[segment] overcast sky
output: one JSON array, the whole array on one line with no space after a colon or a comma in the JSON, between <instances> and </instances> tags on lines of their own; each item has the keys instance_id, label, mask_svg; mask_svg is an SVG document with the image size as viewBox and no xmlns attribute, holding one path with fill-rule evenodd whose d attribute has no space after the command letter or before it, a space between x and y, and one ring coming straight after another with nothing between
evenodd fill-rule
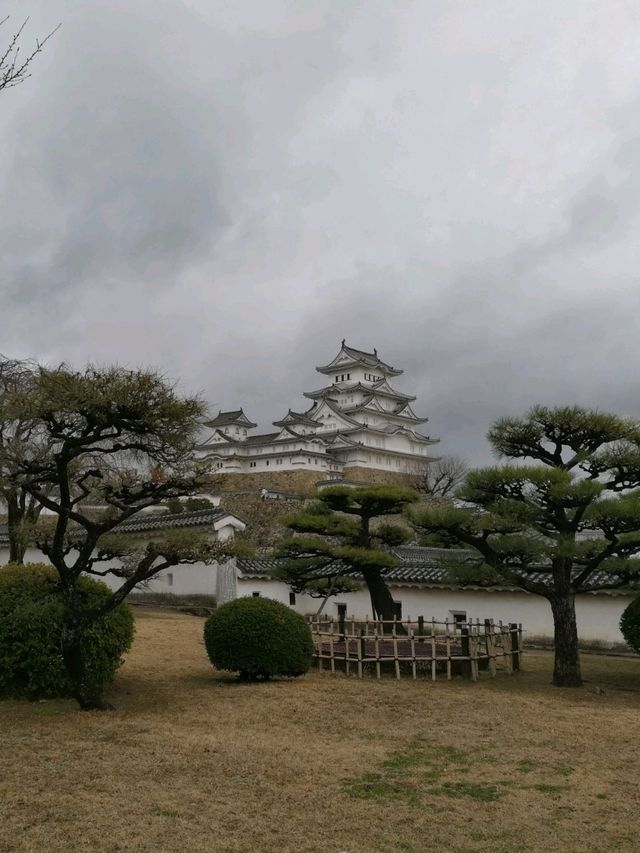
<instances>
[{"instance_id":1,"label":"overcast sky","mask_svg":"<svg viewBox=\"0 0 640 853\"><path fill-rule=\"evenodd\" d=\"M576 402L640 417L640 4L631 0L463 0L0 0L0 11L13 17L0 31L3 43L26 13L31 15L24 46L62 22L25 85L0 94L2 218L0 233L2 353L41 360L156 365L191 391L201 391L216 410L242 407L265 430L288 409L303 407L302 392L323 385L313 366L330 361L343 338L405 370L396 385L419 396L414 408L430 420L423 431L441 439L440 450L483 464L492 462L484 436L492 420L534 404Z\"/></svg>"}]
</instances>

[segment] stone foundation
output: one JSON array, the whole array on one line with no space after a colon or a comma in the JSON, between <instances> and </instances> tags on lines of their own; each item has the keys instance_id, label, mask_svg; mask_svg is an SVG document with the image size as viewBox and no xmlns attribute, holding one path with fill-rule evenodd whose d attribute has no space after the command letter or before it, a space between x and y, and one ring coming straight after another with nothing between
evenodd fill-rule
<instances>
[{"instance_id":1,"label":"stone foundation","mask_svg":"<svg viewBox=\"0 0 640 853\"><path fill-rule=\"evenodd\" d=\"M411 486L411 476L405 472L394 472L356 466L344 468L343 476L345 480L351 480L359 482L375 484L385 484Z\"/></svg>"},{"instance_id":2,"label":"stone foundation","mask_svg":"<svg viewBox=\"0 0 640 853\"><path fill-rule=\"evenodd\" d=\"M293 471L289 470L268 472L224 474L224 482L221 489L222 493L229 492L258 492L264 488L272 489L297 495L312 496L316 493L316 483L322 479L322 472L309 470Z\"/></svg>"},{"instance_id":3,"label":"stone foundation","mask_svg":"<svg viewBox=\"0 0 640 853\"><path fill-rule=\"evenodd\" d=\"M257 492L265 488L308 497L315 495L317 491L317 483L321 481L326 482L326 477L320 471L306 470L271 471L252 473L223 473L219 489L220 493ZM394 472L356 466L344 468L343 478L350 481L361 482L365 484L385 484L402 485L412 487L414 478L405 472ZM337 479L336 486L341 483Z\"/></svg>"}]
</instances>

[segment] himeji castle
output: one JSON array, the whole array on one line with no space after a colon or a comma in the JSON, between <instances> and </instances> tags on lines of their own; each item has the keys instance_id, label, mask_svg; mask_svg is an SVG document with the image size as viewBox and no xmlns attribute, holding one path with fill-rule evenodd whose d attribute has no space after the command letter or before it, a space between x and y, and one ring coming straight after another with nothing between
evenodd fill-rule
<instances>
[{"instance_id":1,"label":"himeji castle","mask_svg":"<svg viewBox=\"0 0 640 853\"><path fill-rule=\"evenodd\" d=\"M427 419L416 416L411 405L416 397L394 389L390 382L404 372L382 361L376 350L367 352L348 346L343 339L339 352L329 363L315 368L326 379L322 387L304 394L311 406L302 412L289 410L283 418L272 423L278 430L265 434L250 434L257 426L241 409L222 412L204 424L207 432L199 448L199 455L211 460L217 470L225 474L251 475L253 485L278 485L294 487L299 479L279 475L298 471L318 480L349 480L373 482L390 482L421 473L430 460L429 447L437 442L417 430Z\"/></svg>"}]
</instances>

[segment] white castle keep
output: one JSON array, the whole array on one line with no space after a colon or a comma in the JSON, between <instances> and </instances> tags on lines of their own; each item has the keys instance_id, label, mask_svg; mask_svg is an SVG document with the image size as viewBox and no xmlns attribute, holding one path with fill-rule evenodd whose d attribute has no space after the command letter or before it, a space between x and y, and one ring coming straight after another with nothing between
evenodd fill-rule
<instances>
[{"instance_id":1,"label":"white castle keep","mask_svg":"<svg viewBox=\"0 0 640 853\"><path fill-rule=\"evenodd\" d=\"M278 430L267 434L249 435L256 426L241 410L222 412L204 424L208 432L198 449L199 455L213 461L216 469L225 474L247 474L292 471L316 471L319 479L339 480L353 476L360 479L366 471L390 472L396 474L420 474L431 459L427 454L428 447L438 441L418 433L417 426L428 419L416 416L410 404L417 398L396 390L390 384L390 379L404 373L379 359L376 349L371 353L349 347L343 339L339 353L327 364L315 368L329 383L321 388L304 394L313 404L304 412L289 411L281 420L272 423Z\"/></svg>"}]
</instances>

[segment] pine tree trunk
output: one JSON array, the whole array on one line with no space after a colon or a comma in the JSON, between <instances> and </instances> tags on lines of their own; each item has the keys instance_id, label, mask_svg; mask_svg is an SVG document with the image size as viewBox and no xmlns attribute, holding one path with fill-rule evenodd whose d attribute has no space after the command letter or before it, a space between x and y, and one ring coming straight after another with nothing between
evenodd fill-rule
<instances>
[{"instance_id":1,"label":"pine tree trunk","mask_svg":"<svg viewBox=\"0 0 640 853\"><path fill-rule=\"evenodd\" d=\"M576 687L582 684L581 670L578 646L578 637L575 607L575 597L568 593L549 596L554 622L554 640L555 656L553 678L553 685L561 687Z\"/></svg>"},{"instance_id":2,"label":"pine tree trunk","mask_svg":"<svg viewBox=\"0 0 640 853\"><path fill-rule=\"evenodd\" d=\"M72 686L73 694L82 710L114 710L113 706L102 699L95 691L87 687L85 673L85 668L81 645L81 632L77 625L70 623L63 627L62 636L62 652L66 671Z\"/></svg>"},{"instance_id":3,"label":"pine tree trunk","mask_svg":"<svg viewBox=\"0 0 640 853\"><path fill-rule=\"evenodd\" d=\"M379 570L371 569L367 571L363 571L363 576L367 586L370 596L374 618L387 622L392 623L396 615L396 609L394 600L386 583L382 577ZM399 621L396 627L396 633L401 634L407 633ZM385 624L384 629L385 633L391 633L393 629L393 624Z\"/></svg>"}]
</instances>

